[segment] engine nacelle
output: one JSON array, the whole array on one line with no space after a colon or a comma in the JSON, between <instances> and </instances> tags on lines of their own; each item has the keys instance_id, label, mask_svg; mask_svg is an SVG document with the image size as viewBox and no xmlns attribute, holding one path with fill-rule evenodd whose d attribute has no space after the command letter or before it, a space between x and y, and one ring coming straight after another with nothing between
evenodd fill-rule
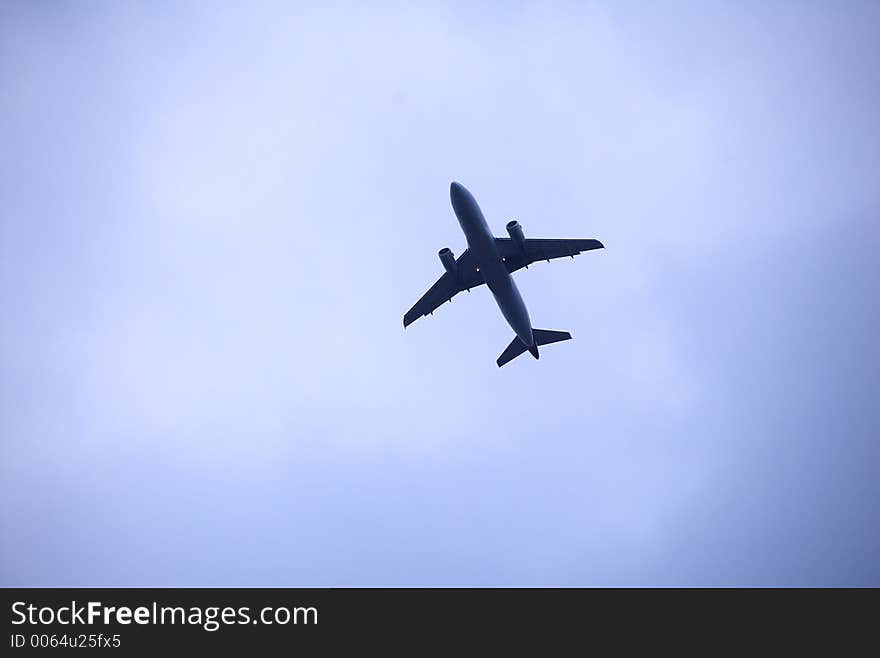
<instances>
[{"instance_id":1,"label":"engine nacelle","mask_svg":"<svg viewBox=\"0 0 880 658\"><path fill-rule=\"evenodd\" d=\"M446 271L455 275L457 267L455 258L453 252L447 247L445 247L438 252L438 255Z\"/></svg>"},{"instance_id":2,"label":"engine nacelle","mask_svg":"<svg viewBox=\"0 0 880 658\"><path fill-rule=\"evenodd\" d=\"M522 252L525 246L525 238L523 230L520 224L515 220L514 220L507 223L506 228L508 233L513 241Z\"/></svg>"}]
</instances>

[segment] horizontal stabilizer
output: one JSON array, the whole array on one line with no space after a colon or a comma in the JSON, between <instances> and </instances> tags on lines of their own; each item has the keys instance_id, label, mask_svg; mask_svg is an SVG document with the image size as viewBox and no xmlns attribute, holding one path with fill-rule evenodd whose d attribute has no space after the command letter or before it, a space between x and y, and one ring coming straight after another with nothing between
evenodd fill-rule
<instances>
[{"instance_id":1,"label":"horizontal stabilizer","mask_svg":"<svg viewBox=\"0 0 880 658\"><path fill-rule=\"evenodd\" d=\"M537 345L544 345L571 339L572 337L569 332L546 330L538 329L533 329L533 334Z\"/></svg>"},{"instance_id":2,"label":"horizontal stabilizer","mask_svg":"<svg viewBox=\"0 0 880 658\"><path fill-rule=\"evenodd\" d=\"M508 346L497 360L498 367L500 367L527 351L528 349L520 339L516 335Z\"/></svg>"},{"instance_id":3,"label":"horizontal stabilizer","mask_svg":"<svg viewBox=\"0 0 880 658\"><path fill-rule=\"evenodd\" d=\"M532 330L535 344L531 348L527 348L523 342L517 337L515 337L497 360L497 364L499 368L527 351L531 352L535 359L539 358L537 346L568 340L572 338L571 334L567 332L536 329Z\"/></svg>"}]
</instances>

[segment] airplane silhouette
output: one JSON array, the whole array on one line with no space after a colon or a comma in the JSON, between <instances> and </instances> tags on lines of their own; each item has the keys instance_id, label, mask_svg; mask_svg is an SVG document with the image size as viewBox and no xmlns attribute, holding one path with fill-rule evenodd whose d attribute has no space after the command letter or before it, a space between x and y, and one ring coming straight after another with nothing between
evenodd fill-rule
<instances>
[{"instance_id":1,"label":"airplane silhouette","mask_svg":"<svg viewBox=\"0 0 880 658\"><path fill-rule=\"evenodd\" d=\"M497 238L493 236L473 195L459 183L452 181L450 189L452 206L469 246L456 260L450 248L441 249L438 255L446 271L403 317L404 328L421 317L428 315L459 292L486 284L492 293L504 317L515 333L514 338L497 360L499 368L528 350L535 359L539 358L538 346L571 339L570 333L532 328L528 311L511 275L514 271L538 261L577 255L586 251L605 247L600 241L593 239L544 239L526 238L518 221L509 221L506 226L510 238Z\"/></svg>"}]
</instances>

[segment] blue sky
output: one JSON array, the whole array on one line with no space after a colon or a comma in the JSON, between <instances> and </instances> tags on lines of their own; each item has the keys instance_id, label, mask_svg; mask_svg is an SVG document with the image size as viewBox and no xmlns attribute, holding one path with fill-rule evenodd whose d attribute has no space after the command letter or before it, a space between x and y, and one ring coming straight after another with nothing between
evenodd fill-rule
<instances>
[{"instance_id":1,"label":"blue sky","mask_svg":"<svg viewBox=\"0 0 880 658\"><path fill-rule=\"evenodd\" d=\"M880 9L875 3L643 3L347 4L11 3L0 10L0 337L0 585L880 585L880 444L877 251L880 246ZM518 219L529 237L599 237L607 249L516 273L536 327L571 331L575 339L498 369L494 361L513 336L486 289L476 290L403 331L401 316L442 271L437 249L465 247L447 195L451 179L467 185L499 235L508 219Z\"/></svg>"}]
</instances>

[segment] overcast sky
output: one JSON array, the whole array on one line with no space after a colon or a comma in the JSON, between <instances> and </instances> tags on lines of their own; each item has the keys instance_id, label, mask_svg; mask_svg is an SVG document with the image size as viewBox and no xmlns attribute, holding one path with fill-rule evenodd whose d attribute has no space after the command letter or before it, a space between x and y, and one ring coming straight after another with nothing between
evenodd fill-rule
<instances>
[{"instance_id":1,"label":"overcast sky","mask_svg":"<svg viewBox=\"0 0 880 658\"><path fill-rule=\"evenodd\" d=\"M873 2L581 3L230 3L0 3L0 585L880 585L880 354L876 342L880 301L880 6ZM515 274L535 327L570 331L575 338L498 369L495 360L514 335L484 286L403 330L402 315L443 271L436 250L466 246L448 200L452 179L471 189L496 235L514 218L530 237L598 237L607 248Z\"/></svg>"}]
</instances>

